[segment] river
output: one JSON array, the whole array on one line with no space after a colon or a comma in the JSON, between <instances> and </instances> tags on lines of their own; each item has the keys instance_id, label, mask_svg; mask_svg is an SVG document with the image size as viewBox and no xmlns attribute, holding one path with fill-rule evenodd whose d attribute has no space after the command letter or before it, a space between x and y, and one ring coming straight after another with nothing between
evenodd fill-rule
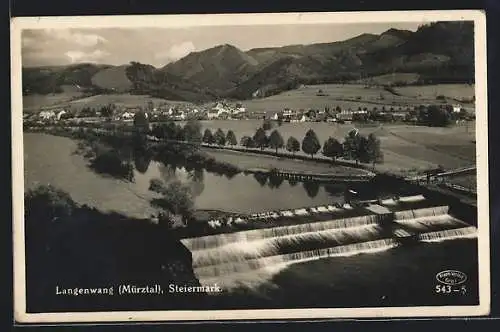
<instances>
[{"instance_id":1,"label":"river","mask_svg":"<svg viewBox=\"0 0 500 332\"><path fill-rule=\"evenodd\" d=\"M254 213L276 209L290 209L305 206L311 206L343 201L343 191L327 192L326 187L308 183L291 183L284 181L276 183L260 182L252 175L238 174L231 178L204 171L187 171L183 168L174 168L152 160L146 167L135 168L132 182L97 174L87 167L87 161L79 154L75 154L77 143L68 138L36 133L26 133L24 135L25 191L42 184L50 184L69 193L76 202L93 206L103 211L114 211L130 216L142 218L150 216L155 210L150 205L150 200L154 197L148 189L151 179L158 178L166 182L177 179L190 186L195 199L195 208L203 210L218 210L242 213Z\"/></svg>"}]
</instances>

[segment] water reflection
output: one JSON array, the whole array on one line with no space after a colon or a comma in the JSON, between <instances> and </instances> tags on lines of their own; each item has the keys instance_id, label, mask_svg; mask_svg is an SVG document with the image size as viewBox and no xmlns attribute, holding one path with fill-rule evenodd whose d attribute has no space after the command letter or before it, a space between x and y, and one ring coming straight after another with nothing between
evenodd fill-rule
<instances>
[{"instance_id":1,"label":"water reflection","mask_svg":"<svg viewBox=\"0 0 500 332\"><path fill-rule=\"evenodd\" d=\"M303 182L303 187L307 194L310 198L313 198L317 196L319 191L319 184L318 182L310 181L305 181L307 182Z\"/></svg>"},{"instance_id":2,"label":"water reflection","mask_svg":"<svg viewBox=\"0 0 500 332\"><path fill-rule=\"evenodd\" d=\"M146 173L149 167L152 158L151 157L150 153L144 152L135 152L134 155L134 161L135 169L142 174Z\"/></svg>"},{"instance_id":3,"label":"water reflection","mask_svg":"<svg viewBox=\"0 0 500 332\"><path fill-rule=\"evenodd\" d=\"M284 181L284 179L282 177L276 176L271 175L269 178L268 187L272 189L279 189L279 188L282 184Z\"/></svg>"},{"instance_id":4,"label":"water reflection","mask_svg":"<svg viewBox=\"0 0 500 332\"><path fill-rule=\"evenodd\" d=\"M266 185L268 179L268 175L264 173L254 173L253 177L254 177L257 182L263 187Z\"/></svg>"},{"instance_id":5,"label":"water reflection","mask_svg":"<svg viewBox=\"0 0 500 332\"><path fill-rule=\"evenodd\" d=\"M327 204L345 200L346 184L323 184L313 181L299 181L292 179L285 181L282 177L262 172L250 174L245 174L210 160L206 162L201 162L197 160L187 160L170 156L165 156L162 161L156 161L152 152L144 148L124 146L118 150L108 150L101 159L100 168L93 167L93 170L102 174L106 173L123 180L133 182L137 188L141 188L141 195L147 195L148 190L144 191L144 184L155 178L159 179L166 185L179 181L189 189L190 193L202 206L212 208L213 204L220 208L218 204L222 201L226 202L223 209L229 206L236 209L240 206L252 205L259 209L263 209L266 204L272 209L282 206L303 206L313 204Z\"/></svg>"}]
</instances>

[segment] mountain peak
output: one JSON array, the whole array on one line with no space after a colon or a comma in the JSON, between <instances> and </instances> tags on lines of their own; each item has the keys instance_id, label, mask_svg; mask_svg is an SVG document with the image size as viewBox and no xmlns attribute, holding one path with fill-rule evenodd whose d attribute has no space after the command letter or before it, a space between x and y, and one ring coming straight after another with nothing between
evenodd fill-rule
<instances>
[{"instance_id":1,"label":"mountain peak","mask_svg":"<svg viewBox=\"0 0 500 332\"><path fill-rule=\"evenodd\" d=\"M381 36L386 36L388 35L403 39L405 39L409 37L409 36L413 34L413 32L409 30L403 30L392 28L389 29L381 34Z\"/></svg>"}]
</instances>

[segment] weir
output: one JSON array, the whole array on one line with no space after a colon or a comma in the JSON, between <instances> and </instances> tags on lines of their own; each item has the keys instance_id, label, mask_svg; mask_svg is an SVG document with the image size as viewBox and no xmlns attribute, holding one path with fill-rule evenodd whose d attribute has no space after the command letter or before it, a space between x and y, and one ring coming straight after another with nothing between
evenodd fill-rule
<instances>
[{"instance_id":1,"label":"weir","mask_svg":"<svg viewBox=\"0 0 500 332\"><path fill-rule=\"evenodd\" d=\"M276 273L292 264L323 258L355 255L386 250L404 245L409 241L413 243L424 242L436 242L459 238L473 238L477 236L476 228L450 215L448 205L422 207L420 194L404 200L404 208L413 202L417 208L413 209L399 210L397 206L389 203L385 209L376 208L366 209L366 215L344 218L335 214L335 219L257 229L185 239L181 240L192 253L193 270L202 284L218 283L228 285L241 285L240 280L244 279L246 284L254 286L267 281Z\"/></svg>"}]
</instances>

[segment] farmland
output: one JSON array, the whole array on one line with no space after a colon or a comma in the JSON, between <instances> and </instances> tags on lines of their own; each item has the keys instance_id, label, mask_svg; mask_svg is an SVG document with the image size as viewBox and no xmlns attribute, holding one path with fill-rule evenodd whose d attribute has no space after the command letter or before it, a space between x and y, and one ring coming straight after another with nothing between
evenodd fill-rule
<instances>
[{"instance_id":1,"label":"farmland","mask_svg":"<svg viewBox=\"0 0 500 332\"><path fill-rule=\"evenodd\" d=\"M469 128L458 126L447 128L436 128L400 125L387 125L357 126L361 134L366 135L373 132L380 139L382 150L384 154L384 163L376 166L378 170L401 174L405 174L410 171L421 171L426 169L438 167L440 165L448 169L456 168L475 164L474 124L469 124ZM316 123L284 123L281 127L276 127L286 141L291 135L301 141L307 130L313 129L322 144L330 135L341 141L354 126L320 122ZM243 136L252 136L261 122L253 120L239 121L232 121L202 121L202 126L214 131L220 128L225 130L232 129L235 133L238 140Z\"/></svg>"},{"instance_id":2,"label":"farmland","mask_svg":"<svg viewBox=\"0 0 500 332\"><path fill-rule=\"evenodd\" d=\"M393 92L385 90L383 86L374 86L362 84L327 84L323 85L311 85L288 91L272 96L260 99L254 99L241 101L249 112L265 113L271 115L286 108L298 110L319 109L340 107L344 109L353 109L364 108L373 109L374 107L398 110L422 104L431 104L443 101L437 101L436 97L441 95L445 96L444 102L455 104L457 100L473 98L474 94L474 86L465 84L446 84L423 86L410 86L394 88ZM174 101L142 95L122 94L113 94L97 95L84 98L83 94L77 91L66 91L62 93L45 95L30 95L23 98L25 110L49 106L69 107L77 109L84 107L92 107L97 108L112 103L124 107L143 107L147 105L148 101L152 101L155 105L166 103L172 104L179 103L188 104L188 102ZM461 103L463 107L472 112L474 111L474 103ZM214 103L205 103L205 107L210 108Z\"/></svg>"},{"instance_id":3,"label":"farmland","mask_svg":"<svg viewBox=\"0 0 500 332\"><path fill-rule=\"evenodd\" d=\"M97 95L81 99L71 101L67 105L76 110L80 109L84 107L97 108L108 105L112 103L118 107L129 108L140 107L144 107L149 103L147 102L151 102L155 105L157 105L168 102L169 104L177 103L173 101L168 101L160 98L156 98L145 95L119 94L106 94L104 95ZM183 102L176 102L179 103L185 103Z\"/></svg>"},{"instance_id":4,"label":"farmland","mask_svg":"<svg viewBox=\"0 0 500 332\"><path fill-rule=\"evenodd\" d=\"M244 102L247 109L254 112L264 112L272 114L286 107L293 109L323 109L327 107L333 108L339 106L344 109L373 108L373 107L390 109L392 107L397 110L401 107L404 109L422 104L437 104L436 96L445 95L445 102L452 103L457 103L456 99L465 97L470 98L474 95L474 86L463 84L447 84L427 86L412 86L395 88L394 93L386 90L381 86L372 86L361 84L327 84L325 85L316 85L304 86L298 89L287 91L267 98L248 100ZM474 110L474 104L464 104L464 109Z\"/></svg>"},{"instance_id":5,"label":"farmland","mask_svg":"<svg viewBox=\"0 0 500 332\"><path fill-rule=\"evenodd\" d=\"M397 92L404 96L415 98L430 99L428 100L436 99L436 97L440 95L444 96L449 99L454 99L458 100L467 99L472 99L474 96L474 86L466 84L439 84L437 85L415 86L409 86L394 88Z\"/></svg>"},{"instance_id":6,"label":"farmland","mask_svg":"<svg viewBox=\"0 0 500 332\"><path fill-rule=\"evenodd\" d=\"M417 82L420 77L420 75L416 73L391 73L393 74L388 74L370 77L358 80L352 83L365 84L370 84L383 85L392 84L396 82L406 83L407 84L411 84Z\"/></svg>"}]
</instances>

